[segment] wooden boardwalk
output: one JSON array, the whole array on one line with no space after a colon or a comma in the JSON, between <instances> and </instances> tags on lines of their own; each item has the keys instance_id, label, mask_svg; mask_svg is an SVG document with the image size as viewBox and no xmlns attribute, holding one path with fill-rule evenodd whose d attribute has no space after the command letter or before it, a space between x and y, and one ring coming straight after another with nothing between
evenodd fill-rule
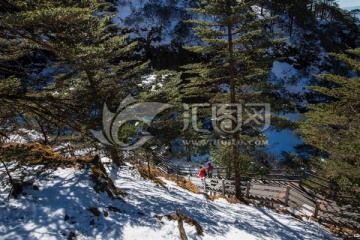
<instances>
[{"instance_id":1,"label":"wooden boardwalk","mask_svg":"<svg viewBox=\"0 0 360 240\"><path fill-rule=\"evenodd\" d=\"M242 183L242 193L250 199L287 206L304 214L318 219L321 222L330 224L341 227L346 227L360 231L360 213L351 206L338 206L334 201L328 200L301 184L301 178L304 176L300 174L294 174L286 175L278 173L275 170L272 174L260 177L256 176L246 176ZM235 181L231 179L229 171L225 168L215 168L213 174L213 178L205 178L205 185L197 175L199 170L191 167L183 167L175 166L161 156L161 161L157 168L161 171L167 174L172 174L182 176L196 185L200 189L205 192L212 194L222 194L228 196L235 196Z\"/></svg>"}]
</instances>

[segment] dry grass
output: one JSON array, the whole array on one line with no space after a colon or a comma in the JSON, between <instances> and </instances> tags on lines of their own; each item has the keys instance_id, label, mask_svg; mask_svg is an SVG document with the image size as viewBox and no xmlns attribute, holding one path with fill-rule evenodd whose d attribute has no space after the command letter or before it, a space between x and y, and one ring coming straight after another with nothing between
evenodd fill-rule
<instances>
[{"instance_id":1,"label":"dry grass","mask_svg":"<svg viewBox=\"0 0 360 240\"><path fill-rule=\"evenodd\" d=\"M16 143L9 143L1 146L2 156L3 161L14 161L31 164L43 164L49 167L74 167L79 165L85 165L92 161L95 156L87 156L67 158L59 153L55 152L53 148L49 146L38 143L28 143L24 144Z\"/></svg>"},{"instance_id":2,"label":"dry grass","mask_svg":"<svg viewBox=\"0 0 360 240\"><path fill-rule=\"evenodd\" d=\"M251 203L251 200L247 199L248 198L238 199L234 197L229 197L231 198L224 196L226 195L220 194L219 195L213 196L208 196L209 199L213 201L217 200L218 199L225 199L228 203L235 204L247 204Z\"/></svg>"},{"instance_id":3,"label":"dry grass","mask_svg":"<svg viewBox=\"0 0 360 240\"><path fill-rule=\"evenodd\" d=\"M150 174L149 176L149 171L147 166L142 165L138 167L139 172L140 174L143 178L151 180L160 185L164 186L166 184L158 177L162 177L170 181L177 183L177 185L181 187L194 193L199 194L201 193L196 186L196 185L182 177L172 176L167 175L152 167L150 167Z\"/></svg>"},{"instance_id":4,"label":"dry grass","mask_svg":"<svg viewBox=\"0 0 360 240\"><path fill-rule=\"evenodd\" d=\"M110 198L124 200L119 196L125 196L128 194L115 186L112 180L108 175L105 168L98 155L92 156L92 155L68 158L61 154L55 151L52 147L38 143L27 143L25 144L13 143L2 145L1 149L2 155L0 156L1 160L8 162L16 162L19 168L26 166L36 165L42 167L31 173L35 176L39 176L47 169L68 168L72 167L76 170L80 170L83 168L87 168L91 170L90 176L94 183L95 183L93 187L96 192L102 192L106 191ZM16 181L22 181L28 173L25 171L20 173L22 176ZM23 182L18 184L21 187L20 192L22 191Z\"/></svg>"},{"instance_id":5,"label":"dry grass","mask_svg":"<svg viewBox=\"0 0 360 240\"><path fill-rule=\"evenodd\" d=\"M165 178L168 180L175 182L179 186L185 189L194 193L199 194L201 193L197 187L196 185L182 177L166 176Z\"/></svg>"},{"instance_id":6,"label":"dry grass","mask_svg":"<svg viewBox=\"0 0 360 240\"><path fill-rule=\"evenodd\" d=\"M227 199L227 197L225 195L221 194L215 196L209 195L208 198L212 201L214 201L220 199Z\"/></svg>"},{"instance_id":7,"label":"dry grass","mask_svg":"<svg viewBox=\"0 0 360 240\"><path fill-rule=\"evenodd\" d=\"M165 177L165 175L163 174L158 170L154 168L150 167L150 173L147 166L146 166L143 165L138 167L138 170L141 176L145 179L147 179L153 181L153 182L162 186L166 185L165 184L165 182L158 178L161 177Z\"/></svg>"},{"instance_id":8,"label":"dry grass","mask_svg":"<svg viewBox=\"0 0 360 240\"><path fill-rule=\"evenodd\" d=\"M334 225L330 223L324 222L316 218L311 217L311 221L312 220L321 224L324 226L331 232L335 235L337 236L341 236L344 240L348 240L357 239L359 238L354 238L353 236L357 234L360 234L360 230L358 229L353 229L346 227L342 227Z\"/></svg>"}]
</instances>

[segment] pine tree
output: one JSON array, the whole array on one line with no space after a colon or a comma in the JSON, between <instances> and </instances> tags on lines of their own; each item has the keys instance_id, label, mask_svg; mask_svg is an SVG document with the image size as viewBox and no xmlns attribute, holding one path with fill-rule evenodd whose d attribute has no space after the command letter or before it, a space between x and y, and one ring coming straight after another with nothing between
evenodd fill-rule
<instances>
[{"instance_id":1,"label":"pine tree","mask_svg":"<svg viewBox=\"0 0 360 240\"><path fill-rule=\"evenodd\" d=\"M192 75L188 79L190 82L185 90L185 95L192 99L198 99L217 103L236 104L252 103L257 101L268 102L263 95L264 91L268 92L271 88L266 80L269 67L271 66L272 59L266 50L277 40L271 41L273 35L265 30L269 27L268 22L273 19L256 16L256 13L251 10L251 6L257 3L256 1L244 1L226 0L214 1L202 1L202 6L191 10L196 13L203 16L201 20L191 20L190 22L198 26L194 28L196 35L204 41L204 46L187 47L188 50L200 54L203 60L202 62L185 66L186 73ZM236 197L240 198L241 194L241 153L245 156L254 149L253 147L241 146L241 151L236 144L231 147L231 162L235 173ZM261 135L256 126L252 125L244 126L242 131L237 131L233 121L230 127L233 133L229 135L235 142L246 141ZM225 85L229 87L229 92L226 91L221 93L220 88ZM236 113L233 117L237 119ZM199 88L201 92L199 95Z\"/></svg>"},{"instance_id":2,"label":"pine tree","mask_svg":"<svg viewBox=\"0 0 360 240\"><path fill-rule=\"evenodd\" d=\"M356 198L347 199L359 203L360 197L360 140L359 136L360 132L360 79L358 74L360 73L360 48L346 51L346 54L333 54L334 57L346 63L348 67L354 71L351 77L341 76L333 74L325 74L318 76L328 83L328 87L312 87L310 88L326 97L326 101L318 104L309 106L309 111L305 115L307 120L301 124L299 130L306 143L316 148L320 152L314 162L314 169L318 175L329 180L333 192L335 196L352 196ZM326 189L318 189L321 191Z\"/></svg>"},{"instance_id":3,"label":"pine tree","mask_svg":"<svg viewBox=\"0 0 360 240\"><path fill-rule=\"evenodd\" d=\"M112 22L114 15L108 11L108 5L99 0L79 1L69 1L13 1L7 4L9 11L0 18L1 26L6 30L5 37L14 39L22 45L23 49L37 49L54 55L52 67L57 72L51 84L36 92L36 96L65 103L70 107L63 113L70 121L75 121L82 126L80 130L89 136L89 129L101 129L101 109L106 101L114 105L127 95L135 84L132 79L141 71L147 67L147 63L136 61L132 55L136 48L138 42L130 42L125 29L118 29Z\"/></svg>"},{"instance_id":4,"label":"pine tree","mask_svg":"<svg viewBox=\"0 0 360 240\"><path fill-rule=\"evenodd\" d=\"M17 117L27 125L32 125L32 121L26 119L32 119L36 124L45 121L54 128L63 128L65 125L73 127L77 127L76 123L70 122L63 115L63 111L71 106L63 102L59 101L51 96L45 96L37 94L39 91L38 87L45 85L49 80L42 77L38 74L46 68L46 59L43 52L35 48L26 40L21 41L19 37L10 33L4 25L0 23L0 100L2 108L0 114L0 118L4 120L3 123L9 125L5 122L11 122L13 126L17 125L16 120ZM1 13L2 18L6 14L10 14L12 8L3 6L3 10L9 10ZM5 129L14 129L8 127ZM6 135L4 130L3 135Z\"/></svg>"}]
</instances>

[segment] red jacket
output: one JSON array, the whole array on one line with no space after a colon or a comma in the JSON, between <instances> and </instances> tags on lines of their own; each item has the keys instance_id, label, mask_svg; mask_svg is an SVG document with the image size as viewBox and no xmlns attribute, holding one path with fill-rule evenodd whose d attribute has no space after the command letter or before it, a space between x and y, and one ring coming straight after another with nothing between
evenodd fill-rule
<instances>
[{"instance_id":1,"label":"red jacket","mask_svg":"<svg viewBox=\"0 0 360 240\"><path fill-rule=\"evenodd\" d=\"M203 166L200 170L199 175L197 175L201 178L204 178L205 172L206 170Z\"/></svg>"}]
</instances>

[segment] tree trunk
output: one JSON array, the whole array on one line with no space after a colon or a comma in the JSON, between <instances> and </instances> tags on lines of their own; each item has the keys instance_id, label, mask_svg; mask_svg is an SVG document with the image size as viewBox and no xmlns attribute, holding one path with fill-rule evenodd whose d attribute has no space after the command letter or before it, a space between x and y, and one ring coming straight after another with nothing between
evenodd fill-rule
<instances>
[{"instance_id":1,"label":"tree trunk","mask_svg":"<svg viewBox=\"0 0 360 240\"><path fill-rule=\"evenodd\" d=\"M114 161L112 162L116 164L115 165L119 167L119 166L124 165L124 163L122 159L120 157L116 148L117 147L111 146L109 148L108 146L108 151L112 160Z\"/></svg>"},{"instance_id":2,"label":"tree trunk","mask_svg":"<svg viewBox=\"0 0 360 240\"><path fill-rule=\"evenodd\" d=\"M9 180L12 186L14 186L15 182L12 177L9 170L8 169L4 161L0 158L1 163L2 163L9 178Z\"/></svg>"},{"instance_id":3,"label":"tree trunk","mask_svg":"<svg viewBox=\"0 0 360 240\"><path fill-rule=\"evenodd\" d=\"M233 37L232 26L230 22L227 27L228 36L229 50L228 48L229 54L229 68L230 94L230 104L237 104L236 97L236 92L235 71L234 48ZM234 167L235 179L235 197L240 199L241 195L241 182L239 156L240 155L238 145L237 146L239 137L237 132L233 132L234 143L232 146L232 162ZM231 16L231 5L230 0L227 1L229 12L229 16ZM235 130L237 125L234 123L232 129ZM237 120L237 108L234 114Z\"/></svg>"},{"instance_id":4,"label":"tree trunk","mask_svg":"<svg viewBox=\"0 0 360 240\"><path fill-rule=\"evenodd\" d=\"M192 160L192 148L191 144L190 144L186 146L187 160L189 162L193 161Z\"/></svg>"},{"instance_id":5,"label":"tree trunk","mask_svg":"<svg viewBox=\"0 0 360 240\"><path fill-rule=\"evenodd\" d=\"M43 144L46 145L50 144L49 143L48 137L45 129L44 126L40 121L41 120L36 119L37 122L39 127L40 127L42 133L44 138Z\"/></svg>"}]
</instances>

